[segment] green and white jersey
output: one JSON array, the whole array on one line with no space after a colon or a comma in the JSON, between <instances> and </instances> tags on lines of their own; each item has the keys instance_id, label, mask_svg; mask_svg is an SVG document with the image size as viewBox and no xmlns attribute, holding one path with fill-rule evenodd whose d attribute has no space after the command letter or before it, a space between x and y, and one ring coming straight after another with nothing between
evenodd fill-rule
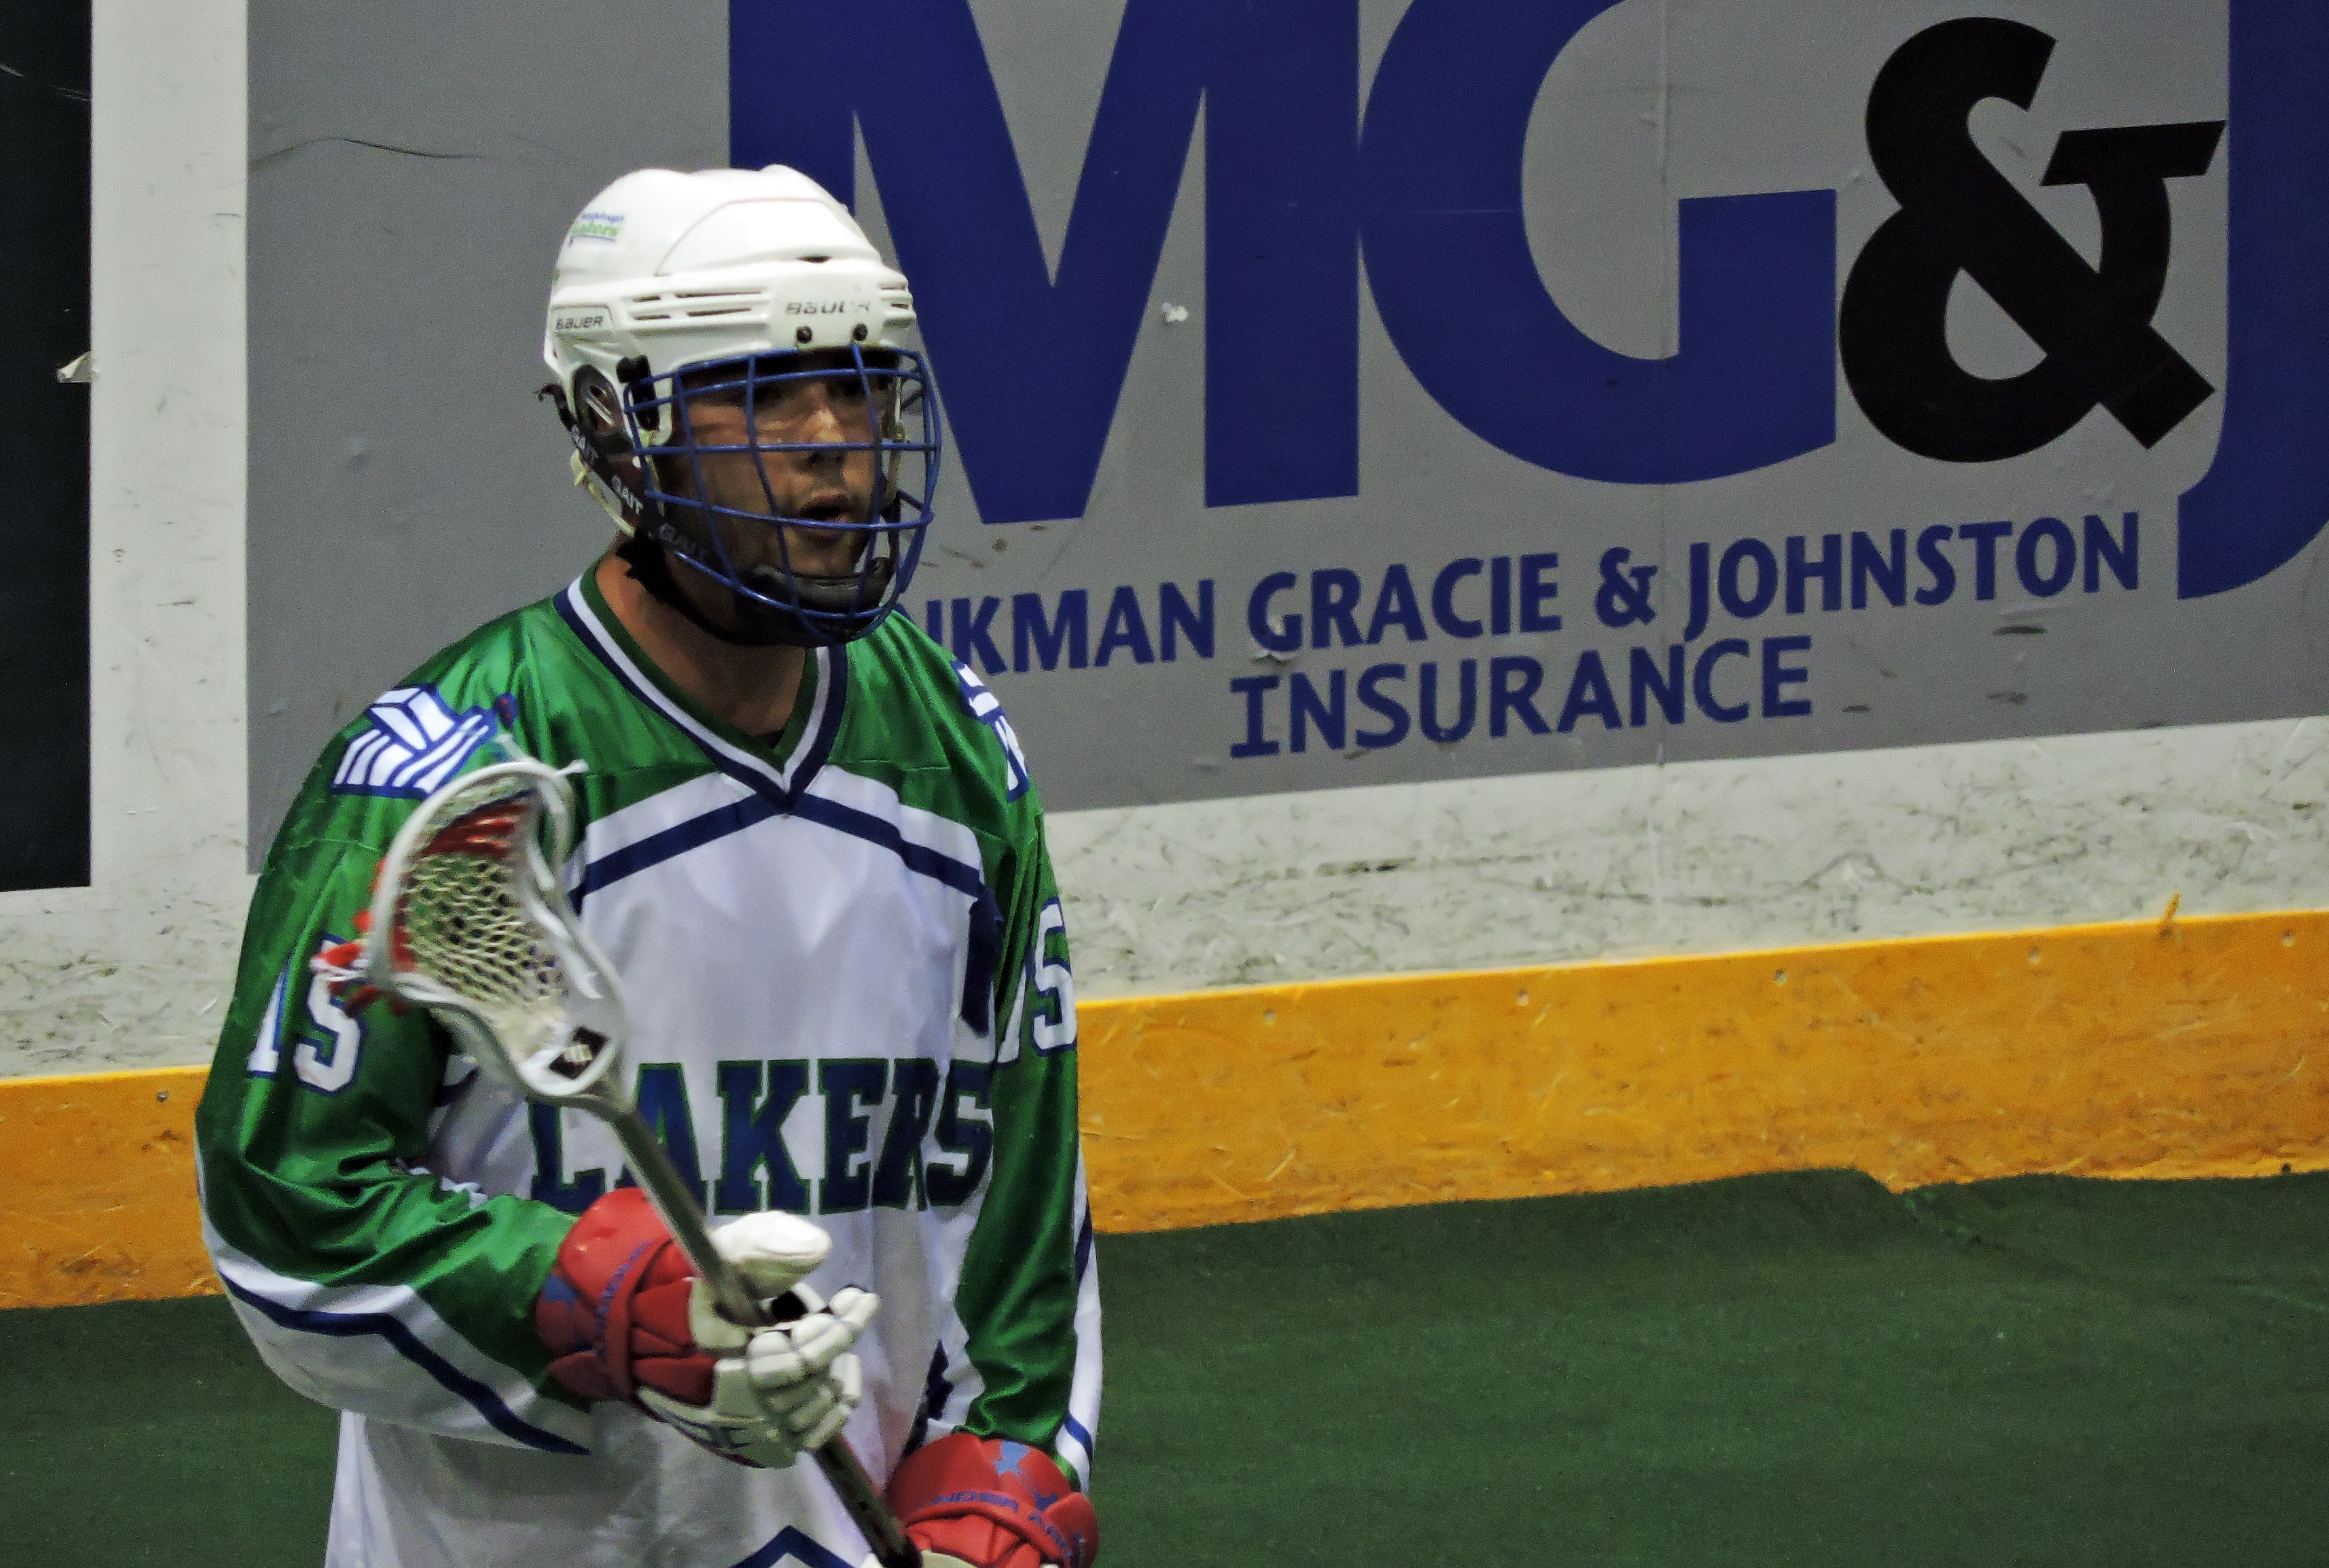
<instances>
[{"instance_id":1,"label":"green and white jersey","mask_svg":"<svg viewBox=\"0 0 2329 1568\"><path fill-rule=\"evenodd\" d=\"M846 1433L878 1481L922 1426L1000 1435L1044 1448L1088 1478L1099 1401L1098 1301L1076 1121L1076 1027L1064 923L1023 760L996 699L902 615L853 646L812 653L788 731L756 740L703 712L647 664L586 574L557 596L486 626L384 695L325 751L272 847L249 920L235 995L198 1121L205 1234L220 1274L262 1355L294 1388L344 1412L330 1562L351 1564L855 1565L863 1544L811 1465L775 1473L728 1465L624 1405L583 1406L547 1375L533 1306L572 1215L627 1175L600 1123L514 1099L458 1056L425 1013L342 1012L308 960L353 931L382 852L420 798L510 744L554 765L573 764L582 833L567 876L585 927L621 974L637 1101L713 1219L773 1207L810 1215L833 1234L833 1254L809 1283L875 1289L882 1309L858 1346L867 1393Z\"/></svg>"}]
</instances>

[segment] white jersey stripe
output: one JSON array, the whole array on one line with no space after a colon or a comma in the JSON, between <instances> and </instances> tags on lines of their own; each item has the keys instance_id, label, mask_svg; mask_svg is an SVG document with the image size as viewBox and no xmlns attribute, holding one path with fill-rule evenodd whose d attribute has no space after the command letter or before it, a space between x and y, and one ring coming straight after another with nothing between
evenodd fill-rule
<instances>
[{"instance_id":1,"label":"white jersey stripe","mask_svg":"<svg viewBox=\"0 0 2329 1568\"><path fill-rule=\"evenodd\" d=\"M384 732L414 753L425 750L447 726L428 724L424 720L442 712L440 704L433 701L424 704L412 702L417 691L412 688L401 688L386 694L372 705L370 714Z\"/></svg>"},{"instance_id":2,"label":"white jersey stripe","mask_svg":"<svg viewBox=\"0 0 2329 1568\"><path fill-rule=\"evenodd\" d=\"M765 796L744 793L731 776L717 773L665 791L593 823L586 832L585 862L571 881L578 904L614 883L764 821L777 810ZM887 785L834 768L825 768L791 806L801 819L890 848L910 869L975 898L986 887L976 835L946 817L903 805ZM813 802L828 801L843 809L821 810Z\"/></svg>"},{"instance_id":3,"label":"white jersey stripe","mask_svg":"<svg viewBox=\"0 0 2329 1568\"><path fill-rule=\"evenodd\" d=\"M592 864L696 819L746 801L764 799L745 782L714 770L666 789L592 820L584 830L588 861Z\"/></svg>"},{"instance_id":4,"label":"white jersey stripe","mask_svg":"<svg viewBox=\"0 0 2329 1568\"><path fill-rule=\"evenodd\" d=\"M962 876L942 875L938 879L958 886L966 880L973 886L983 885L985 878L977 835L970 827L933 812L905 805L890 785L837 768L824 769L809 784L805 793L834 801L871 817L893 825L900 840L930 852L961 867ZM915 867L916 856L907 856L909 867Z\"/></svg>"},{"instance_id":5,"label":"white jersey stripe","mask_svg":"<svg viewBox=\"0 0 2329 1568\"><path fill-rule=\"evenodd\" d=\"M404 769L395 781L400 785L425 791L434 790L491 732L492 722L481 715L472 715Z\"/></svg>"},{"instance_id":6,"label":"white jersey stripe","mask_svg":"<svg viewBox=\"0 0 2329 1568\"><path fill-rule=\"evenodd\" d=\"M369 785L373 782L370 771L372 756L382 749L395 744L386 730L375 729L359 737L345 752L339 769L336 782Z\"/></svg>"},{"instance_id":7,"label":"white jersey stripe","mask_svg":"<svg viewBox=\"0 0 2329 1568\"><path fill-rule=\"evenodd\" d=\"M1075 1312L1076 1353L1067 1411L1056 1448L1075 1468L1086 1490L1091 1488L1100 1412L1102 1347L1098 1273L1081 1148L1079 1144L1075 1190L1077 1299Z\"/></svg>"},{"instance_id":8,"label":"white jersey stripe","mask_svg":"<svg viewBox=\"0 0 2329 1568\"><path fill-rule=\"evenodd\" d=\"M579 578L558 596L558 609L635 696L658 711L690 736L726 772L771 787L780 797L792 794L796 776L806 760L820 759L831 738L825 733L828 718L837 718L837 673L832 648L814 649L817 675L816 694L804 730L804 742L781 768L727 742L669 699L624 650L590 609Z\"/></svg>"},{"instance_id":9,"label":"white jersey stripe","mask_svg":"<svg viewBox=\"0 0 2329 1568\"><path fill-rule=\"evenodd\" d=\"M385 1285L328 1287L279 1274L227 1243L204 1215L203 1235L239 1316L269 1365L293 1388L319 1403L455 1436L570 1454L587 1452L588 1418L561 1403L542 1397L518 1373L484 1355L439 1318L410 1287Z\"/></svg>"}]
</instances>

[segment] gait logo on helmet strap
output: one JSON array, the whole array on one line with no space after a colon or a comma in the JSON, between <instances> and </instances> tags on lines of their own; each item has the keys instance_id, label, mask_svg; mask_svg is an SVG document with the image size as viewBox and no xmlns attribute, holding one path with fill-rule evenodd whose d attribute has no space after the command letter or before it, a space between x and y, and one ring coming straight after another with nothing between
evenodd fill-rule
<instances>
[{"instance_id":1,"label":"gait logo on helmet strap","mask_svg":"<svg viewBox=\"0 0 2329 1568\"><path fill-rule=\"evenodd\" d=\"M645 505L636 494L616 475L611 466L578 426L569 424L568 433L590 477L609 491L627 513L635 515L644 515Z\"/></svg>"}]
</instances>

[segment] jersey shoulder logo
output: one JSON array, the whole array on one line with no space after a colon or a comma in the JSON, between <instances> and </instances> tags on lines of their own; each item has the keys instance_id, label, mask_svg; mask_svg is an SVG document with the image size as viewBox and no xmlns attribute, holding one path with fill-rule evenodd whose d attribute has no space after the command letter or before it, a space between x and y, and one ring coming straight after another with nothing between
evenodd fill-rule
<instances>
[{"instance_id":1,"label":"jersey shoulder logo","mask_svg":"<svg viewBox=\"0 0 2329 1568\"><path fill-rule=\"evenodd\" d=\"M966 705L973 718L994 732L1003 750L1007 771L1005 801L1016 801L1028 791L1030 777L1022 747L1000 702L969 666L957 659L951 660Z\"/></svg>"},{"instance_id":2,"label":"jersey shoulder logo","mask_svg":"<svg viewBox=\"0 0 2329 1568\"><path fill-rule=\"evenodd\" d=\"M488 705L457 712L448 709L434 687L423 685L390 690L374 702L367 712L368 728L347 745L330 784L332 792L420 799L450 778L499 728L498 713L507 711L510 699L504 697Z\"/></svg>"}]
</instances>

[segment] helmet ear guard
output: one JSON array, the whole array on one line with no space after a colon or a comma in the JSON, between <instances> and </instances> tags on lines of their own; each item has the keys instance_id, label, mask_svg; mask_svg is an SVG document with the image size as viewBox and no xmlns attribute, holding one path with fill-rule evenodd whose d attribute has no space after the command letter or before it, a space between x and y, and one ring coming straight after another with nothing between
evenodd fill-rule
<instances>
[{"instance_id":1,"label":"helmet ear guard","mask_svg":"<svg viewBox=\"0 0 2329 1568\"><path fill-rule=\"evenodd\" d=\"M625 535L648 528L655 508L637 481L641 464L605 377L593 368L585 366L574 378L575 397L570 401L565 387L554 382L537 390L536 398L550 401L574 448L569 458L574 484L591 492Z\"/></svg>"},{"instance_id":2,"label":"helmet ear guard","mask_svg":"<svg viewBox=\"0 0 2329 1568\"><path fill-rule=\"evenodd\" d=\"M573 413L583 435L599 453L616 460L636 458L636 450L621 395L605 374L594 366L584 365L574 376Z\"/></svg>"}]
</instances>

